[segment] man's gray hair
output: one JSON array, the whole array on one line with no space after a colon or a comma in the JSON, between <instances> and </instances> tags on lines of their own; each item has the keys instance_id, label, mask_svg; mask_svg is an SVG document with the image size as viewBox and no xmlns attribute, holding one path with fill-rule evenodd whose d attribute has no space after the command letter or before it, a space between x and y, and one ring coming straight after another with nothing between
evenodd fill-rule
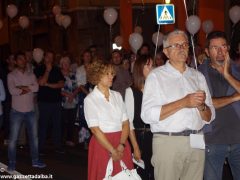
<instances>
[{"instance_id":1,"label":"man's gray hair","mask_svg":"<svg viewBox=\"0 0 240 180\"><path fill-rule=\"evenodd\" d=\"M188 36L187 35L184 31L180 30L176 30L172 31L166 35L164 36L163 41L163 48L169 47L170 43L169 45L169 38L172 36L181 34L181 35L185 36L185 37L188 41Z\"/></svg>"}]
</instances>

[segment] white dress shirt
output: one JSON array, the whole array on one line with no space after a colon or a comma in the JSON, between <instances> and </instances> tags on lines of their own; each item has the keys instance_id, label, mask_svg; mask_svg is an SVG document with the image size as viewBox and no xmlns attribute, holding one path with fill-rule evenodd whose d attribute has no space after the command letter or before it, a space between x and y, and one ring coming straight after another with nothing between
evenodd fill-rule
<instances>
[{"instance_id":1,"label":"white dress shirt","mask_svg":"<svg viewBox=\"0 0 240 180\"><path fill-rule=\"evenodd\" d=\"M199 72L192 68L186 66L186 70L182 73L181 73L171 65L168 60L166 64L153 70L148 76L145 83L144 91L143 96L141 116L144 122L150 125L152 132L180 132L189 129L194 130L198 130L202 128L204 124L210 123L215 117L215 110L213 106L210 93L204 76ZM205 103L210 109L212 114L211 117L211 121L207 122L202 119L199 112L197 108L184 108L171 115L165 119L160 121L160 115L162 106L180 99L186 96L187 94L196 92L198 90L203 90L206 94L206 98Z\"/></svg>"},{"instance_id":2,"label":"white dress shirt","mask_svg":"<svg viewBox=\"0 0 240 180\"><path fill-rule=\"evenodd\" d=\"M134 98L132 89L130 87L126 89L125 96L125 102L127 114L128 118L129 118L130 130L134 129L133 121L134 117Z\"/></svg>"},{"instance_id":3,"label":"white dress shirt","mask_svg":"<svg viewBox=\"0 0 240 180\"><path fill-rule=\"evenodd\" d=\"M95 86L94 90L84 99L84 108L85 118L87 122L89 128L94 127L99 127L102 131L107 133L112 132L117 132L122 130L122 126L123 122L124 121L128 120L126 112L125 104L124 103L122 97L119 92L113 91L114 90L109 90L110 95L109 97L109 101L105 98L104 94Z\"/></svg>"}]
</instances>

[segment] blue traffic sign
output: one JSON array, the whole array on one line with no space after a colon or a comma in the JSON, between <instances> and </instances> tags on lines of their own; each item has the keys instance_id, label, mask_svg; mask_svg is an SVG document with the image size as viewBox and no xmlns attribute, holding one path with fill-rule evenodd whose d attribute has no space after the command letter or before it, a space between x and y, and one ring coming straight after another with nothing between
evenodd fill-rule
<instances>
[{"instance_id":1,"label":"blue traffic sign","mask_svg":"<svg viewBox=\"0 0 240 180\"><path fill-rule=\"evenodd\" d=\"M175 22L175 18L174 5L172 4L159 4L157 5L156 6L156 12L157 24L174 24Z\"/></svg>"}]
</instances>

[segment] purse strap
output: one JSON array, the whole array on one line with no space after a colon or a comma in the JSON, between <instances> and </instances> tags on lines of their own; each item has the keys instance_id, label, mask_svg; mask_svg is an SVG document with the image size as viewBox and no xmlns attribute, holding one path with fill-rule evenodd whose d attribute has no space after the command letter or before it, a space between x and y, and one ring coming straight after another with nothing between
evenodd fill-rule
<instances>
[{"instance_id":1,"label":"purse strap","mask_svg":"<svg viewBox=\"0 0 240 180\"><path fill-rule=\"evenodd\" d=\"M121 159L120 161L120 165L122 169L122 170L126 170L127 168L127 167L123 161Z\"/></svg>"},{"instance_id":2,"label":"purse strap","mask_svg":"<svg viewBox=\"0 0 240 180\"><path fill-rule=\"evenodd\" d=\"M113 162L112 158L110 158L107 165L106 171L105 178L107 178L111 176L113 171Z\"/></svg>"},{"instance_id":3,"label":"purse strap","mask_svg":"<svg viewBox=\"0 0 240 180\"><path fill-rule=\"evenodd\" d=\"M106 178L111 176L113 171L113 160L114 159L110 158L107 165L105 177ZM125 164L121 159L120 161L120 165L122 169L122 170L126 170L127 168Z\"/></svg>"}]
</instances>

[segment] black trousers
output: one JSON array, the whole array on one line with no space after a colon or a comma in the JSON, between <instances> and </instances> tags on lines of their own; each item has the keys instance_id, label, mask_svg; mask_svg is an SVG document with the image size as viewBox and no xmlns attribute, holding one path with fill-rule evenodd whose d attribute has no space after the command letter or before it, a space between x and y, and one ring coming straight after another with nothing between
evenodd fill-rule
<instances>
[{"instance_id":1,"label":"black trousers","mask_svg":"<svg viewBox=\"0 0 240 180\"><path fill-rule=\"evenodd\" d=\"M154 180L154 170L152 164L151 166L152 148L152 142L153 134L149 131L139 130L135 129L136 138L140 149L141 151L142 160L144 161L145 165L145 169L143 169L140 167L137 168L137 171L139 175L140 175L143 180Z\"/></svg>"}]
</instances>

